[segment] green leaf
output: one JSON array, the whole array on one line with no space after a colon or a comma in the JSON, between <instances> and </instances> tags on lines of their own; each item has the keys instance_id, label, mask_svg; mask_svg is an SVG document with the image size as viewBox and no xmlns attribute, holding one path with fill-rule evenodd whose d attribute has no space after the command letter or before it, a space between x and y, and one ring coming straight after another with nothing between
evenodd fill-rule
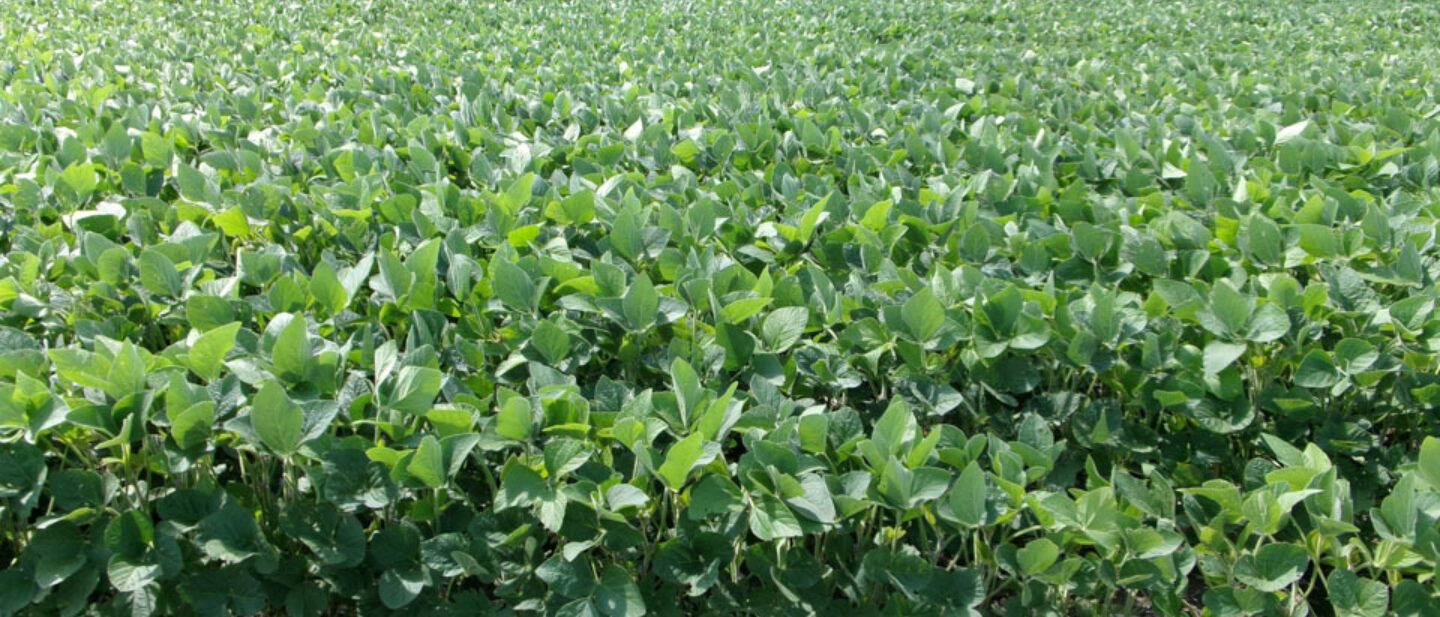
<instances>
[{"instance_id":1,"label":"green leaf","mask_svg":"<svg viewBox=\"0 0 1440 617\"><path fill-rule=\"evenodd\" d=\"M1082 221L1075 224L1072 229L1076 247L1084 258L1093 262L1100 260L1108 251L1112 238L1111 233L1090 223Z\"/></svg>"},{"instance_id":2,"label":"green leaf","mask_svg":"<svg viewBox=\"0 0 1440 617\"><path fill-rule=\"evenodd\" d=\"M913 415L902 400L897 399L888 406L886 411L876 423L871 438L887 454L898 454L904 446L912 442L918 436L919 427Z\"/></svg>"},{"instance_id":3,"label":"green leaf","mask_svg":"<svg viewBox=\"0 0 1440 617\"><path fill-rule=\"evenodd\" d=\"M650 497L644 491L629 484L616 484L605 491L606 502L612 511L618 511L628 507L641 508L650 502Z\"/></svg>"},{"instance_id":4,"label":"green leaf","mask_svg":"<svg viewBox=\"0 0 1440 617\"><path fill-rule=\"evenodd\" d=\"M537 325L531 335L530 343L550 364L555 365L564 360L572 347L568 333L550 320L542 320Z\"/></svg>"},{"instance_id":5,"label":"green leaf","mask_svg":"<svg viewBox=\"0 0 1440 617\"><path fill-rule=\"evenodd\" d=\"M1308 568L1309 560L1304 548L1297 545L1285 543L1273 543L1262 547L1254 553L1242 555L1236 563L1234 569L1235 576L1243 583L1264 592L1276 592L1282 590L1302 577Z\"/></svg>"},{"instance_id":6,"label":"green leaf","mask_svg":"<svg viewBox=\"0 0 1440 617\"><path fill-rule=\"evenodd\" d=\"M189 369L205 381L212 381L218 378L226 355L234 348L237 334L241 326L240 322L233 322L212 329L198 337L184 359Z\"/></svg>"},{"instance_id":7,"label":"green leaf","mask_svg":"<svg viewBox=\"0 0 1440 617\"><path fill-rule=\"evenodd\" d=\"M985 475L977 463L972 461L963 471L951 491L949 501L951 512L960 523L968 527L981 527L987 523L987 485Z\"/></svg>"},{"instance_id":8,"label":"green leaf","mask_svg":"<svg viewBox=\"0 0 1440 617\"><path fill-rule=\"evenodd\" d=\"M251 424L256 434L264 445L277 454L286 455L294 453L300 444L304 422L304 415L302 409L290 400L283 387L274 381L268 381L259 391L252 400L250 416Z\"/></svg>"},{"instance_id":9,"label":"green leaf","mask_svg":"<svg viewBox=\"0 0 1440 617\"><path fill-rule=\"evenodd\" d=\"M106 499L105 482L97 472L83 469L66 469L50 474L45 486L60 509L69 511L84 507L97 507L103 505ZM0 492L10 492L14 490L13 480L4 478L4 472L0 472ZM23 457L19 460L11 457L0 455L0 461L9 464L23 463ZM38 458L38 452L37 457L33 462L37 467L34 471L38 474L43 469L44 461Z\"/></svg>"},{"instance_id":10,"label":"green leaf","mask_svg":"<svg viewBox=\"0 0 1440 617\"><path fill-rule=\"evenodd\" d=\"M68 579L87 563L88 541L78 527L68 521L59 521L43 529L36 531L28 543L23 561L33 557L34 569L34 584L46 589L52 588Z\"/></svg>"},{"instance_id":11,"label":"green leaf","mask_svg":"<svg viewBox=\"0 0 1440 617\"><path fill-rule=\"evenodd\" d=\"M1043 573L1056 563L1060 554L1059 548L1052 540L1041 538L1030 542L1016 552L1016 558L1022 572L1028 575L1033 576Z\"/></svg>"},{"instance_id":12,"label":"green leaf","mask_svg":"<svg viewBox=\"0 0 1440 617\"><path fill-rule=\"evenodd\" d=\"M715 342L725 349L725 368L732 370L738 369L746 365L752 357L756 346L755 338L747 331L731 323L718 323L716 327Z\"/></svg>"},{"instance_id":13,"label":"green leaf","mask_svg":"<svg viewBox=\"0 0 1440 617\"><path fill-rule=\"evenodd\" d=\"M520 505L528 505L549 498L552 494L542 477L531 468L517 461L513 460L503 468L501 475L501 494L497 495L495 500L498 507L502 508Z\"/></svg>"},{"instance_id":14,"label":"green leaf","mask_svg":"<svg viewBox=\"0 0 1440 617\"><path fill-rule=\"evenodd\" d=\"M191 165L181 162L176 167L178 188L181 195L185 200L198 203L207 203L209 196L209 182L202 172Z\"/></svg>"},{"instance_id":15,"label":"green leaf","mask_svg":"<svg viewBox=\"0 0 1440 617\"><path fill-rule=\"evenodd\" d=\"M739 510L744 504L740 489L727 479L715 474L703 475L691 490L690 497L690 504L686 515L692 520L701 520L707 516L724 513L733 510Z\"/></svg>"},{"instance_id":16,"label":"green leaf","mask_svg":"<svg viewBox=\"0 0 1440 617\"><path fill-rule=\"evenodd\" d=\"M106 377L105 392L115 399L122 399L133 394L147 389L146 376L146 364L140 353L140 348L127 340L120 348L113 359Z\"/></svg>"},{"instance_id":17,"label":"green leaf","mask_svg":"<svg viewBox=\"0 0 1440 617\"><path fill-rule=\"evenodd\" d=\"M646 614L646 607L638 587L624 568L614 563L605 567L594 593L595 604L601 614L607 617L641 617Z\"/></svg>"},{"instance_id":18,"label":"green leaf","mask_svg":"<svg viewBox=\"0 0 1440 617\"><path fill-rule=\"evenodd\" d=\"M560 607L555 613L555 617L599 617L599 613L589 597L574 600Z\"/></svg>"},{"instance_id":19,"label":"green leaf","mask_svg":"<svg viewBox=\"0 0 1440 617\"><path fill-rule=\"evenodd\" d=\"M117 591L123 593L136 592L159 579L161 574L161 566L153 555L132 558L120 555L113 555L107 564L106 573L111 586ZM33 584L27 583L33 590Z\"/></svg>"},{"instance_id":20,"label":"green leaf","mask_svg":"<svg viewBox=\"0 0 1440 617\"><path fill-rule=\"evenodd\" d=\"M408 414L422 414L430 410L443 385L444 376L440 371L428 367L406 366L398 372L389 405L390 408Z\"/></svg>"},{"instance_id":21,"label":"green leaf","mask_svg":"<svg viewBox=\"0 0 1440 617\"><path fill-rule=\"evenodd\" d=\"M262 554L272 554L274 550L262 533L252 512L231 501L201 521L195 536L196 543L208 557L227 563L238 563Z\"/></svg>"},{"instance_id":22,"label":"green leaf","mask_svg":"<svg viewBox=\"0 0 1440 617\"><path fill-rule=\"evenodd\" d=\"M215 403L211 401L203 401L193 405L171 418L171 435L178 446L182 449L190 449L205 443L210 436L214 419L214 413Z\"/></svg>"},{"instance_id":23,"label":"green leaf","mask_svg":"<svg viewBox=\"0 0 1440 617\"><path fill-rule=\"evenodd\" d=\"M1257 307L1250 317L1249 331L1246 336L1248 340L1261 343L1274 341L1282 337L1289 332L1292 324L1284 310L1274 304L1266 303Z\"/></svg>"},{"instance_id":24,"label":"green leaf","mask_svg":"<svg viewBox=\"0 0 1440 617\"><path fill-rule=\"evenodd\" d=\"M1379 354L1374 345L1366 340L1354 338L1344 338L1335 345L1335 359L1338 366L1344 373L1354 375L1369 369L1379 358Z\"/></svg>"},{"instance_id":25,"label":"green leaf","mask_svg":"<svg viewBox=\"0 0 1440 617\"><path fill-rule=\"evenodd\" d=\"M592 456L593 448L585 443L578 440L566 438L556 438L546 443L543 453L547 472L551 478L561 478L582 466Z\"/></svg>"},{"instance_id":26,"label":"green leaf","mask_svg":"<svg viewBox=\"0 0 1440 617\"><path fill-rule=\"evenodd\" d=\"M1406 579L1399 582L1393 589L1393 603L1394 613L1399 617L1440 617L1440 601L1433 596L1433 586Z\"/></svg>"},{"instance_id":27,"label":"green leaf","mask_svg":"<svg viewBox=\"0 0 1440 617\"><path fill-rule=\"evenodd\" d=\"M686 427L690 426L693 419L697 417L700 407L707 392L695 370L683 358L677 357L671 363L670 372L675 395L680 408L681 420Z\"/></svg>"},{"instance_id":28,"label":"green leaf","mask_svg":"<svg viewBox=\"0 0 1440 617\"><path fill-rule=\"evenodd\" d=\"M827 216L825 209L834 194L821 200L808 209L801 219L798 231L798 236L799 242L803 245L809 243L816 227Z\"/></svg>"},{"instance_id":29,"label":"green leaf","mask_svg":"<svg viewBox=\"0 0 1440 617\"><path fill-rule=\"evenodd\" d=\"M644 332L655 322L659 304L659 297L648 276L641 272L632 283L622 299L622 309L624 317L631 331L636 332Z\"/></svg>"},{"instance_id":30,"label":"green leaf","mask_svg":"<svg viewBox=\"0 0 1440 617\"><path fill-rule=\"evenodd\" d=\"M786 351L800 339L807 325L809 314L807 309L803 307L783 307L770 312L765 318L762 325L762 337L767 347L774 353L780 353Z\"/></svg>"},{"instance_id":31,"label":"green leaf","mask_svg":"<svg viewBox=\"0 0 1440 617\"><path fill-rule=\"evenodd\" d=\"M403 570L391 569L384 571L381 575L379 581L379 596L383 605L392 610L399 610L411 604L426 587L426 578L422 568L417 567Z\"/></svg>"},{"instance_id":32,"label":"green leaf","mask_svg":"<svg viewBox=\"0 0 1440 617\"><path fill-rule=\"evenodd\" d=\"M829 427L828 416L822 413L805 414L799 418L798 432L801 448L807 452L822 453L826 452Z\"/></svg>"},{"instance_id":33,"label":"green leaf","mask_svg":"<svg viewBox=\"0 0 1440 617\"><path fill-rule=\"evenodd\" d=\"M780 500L768 494L755 495L750 509L749 524L751 532L763 541L768 542L781 538L798 537L804 534L799 521L791 510Z\"/></svg>"},{"instance_id":34,"label":"green leaf","mask_svg":"<svg viewBox=\"0 0 1440 617\"><path fill-rule=\"evenodd\" d=\"M406 268L404 263L395 255L389 251L383 251L380 255L380 279L383 284L377 287L377 291L389 296L397 302L408 295L414 283L414 275ZM497 257L496 263L505 261ZM492 264L492 278L494 275L493 270L496 266ZM497 286L496 293L500 292Z\"/></svg>"},{"instance_id":35,"label":"green leaf","mask_svg":"<svg viewBox=\"0 0 1440 617\"><path fill-rule=\"evenodd\" d=\"M1278 265L1283 262L1283 239L1279 228L1273 221L1259 214L1253 214L1248 219L1248 234L1249 250L1251 257L1265 264Z\"/></svg>"},{"instance_id":36,"label":"green leaf","mask_svg":"<svg viewBox=\"0 0 1440 617\"><path fill-rule=\"evenodd\" d=\"M912 295L905 303L902 308L902 317L907 329L917 342L924 343L930 342L943 325L945 318L944 308L935 297L931 289L927 287Z\"/></svg>"},{"instance_id":37,"label":"green leaf","mask_svg":"<svg viewBox=\"0 0 1440 617\"><path fill-rule=\"evenodd\" d=\"M215 296L205 295L192 295L186 300L185 307L186 319L191 326L197 330L205 332L234 321L235 314L229 303L223 299Z\"/></svg>"},{"instance_id":38,"label":"green leaf","mask_svg":"<svg viewBox=\"0 0 1440 617\"><path fill-rule=\"evenodd\" d=\"M634 208L626 208L615 218L609 239L616 253L633 264L646 248L641 228L640 214Z\"/></svg>"},{"instance_id":39,"label":"green leaf","mask_svg":"<svg viewBox=\"0 0 1440 617\"><path fill-rule=\"evenodd\" d=\"M1214 375L1228 367L1237 359L1243 355L1247 349L1247 344L1227 343L1213 340L1204 347L1203 357L1204 371L1206 375Z\"/></svg>"},{"instance_id":40,"label":"green leaf","mask_svg":"<svg viewBox=\"0 0 1440 617\"><path fill-rule=\"evenodd\" d=\"M1341 248L1341 241L1334 229L1326 225L1310 224L1300 224L1295 226L1299 231L1299 246L1308 254L1315 258L1326 259L1339 256Z\"/></svg>"},{"instance_id":41,"label":"green leaf","mask_svg":"<svg viewBox=\"0 0 1440 617\"><path fill-rule=\"evenodd\" d=\"M323 309L325 314L333 317L345 309L349 302L349 293L339 279L333 267L323 261L314 268L309 284L309 291L318 306Z\"/></svg>"},{"instance_id":42,"label":"green leaf","mask_svg":"<svg viewBox=\"0 0 1440 617\"><path fill-rule=\"evenodd\" d=\"M309 364L314 361L314 351L308 335L308 319L302 315L294 315L276 339L271 352L271 360L278 376L292 383L299 383L305 380Z\"/></svg>"},{"instance_id":43,"label":"green leaf","mask_svg":"<svg viewBox=\"0 0 1440 617\"><path fill-rule=\"evenodd\" d=\"M1426 436L1419 449L1418 463L1416 469L1419 476L1433 488L1440 489L1440 438L1433 436Z\"/></svg>"},{"instance_id":44,"label":"green leaf","mask_svg":"<svg viewBox=\"0 0 1440 617\"><path fill-rule=\"evenodd\" d=\"M589 564L585 559L568 560L559 554L555 554L538 566L535 571L536 575L549 586L552 591L566 598L584 598L590 596L595 590L597 582Z\"/></svg>"},{"instance_id":45,"label":"green leaf","mask_svg":"<svg viewBox=\"0 0 1440 617\"><path fill-rule=\"evenodd\" d=\"M1308 119L1286 126L1277 132L1274 144L1278 146L1292 141L1301 136L1310 123L1310 119Z\"/></svg>"},{"instance_id":46,"label":"green leaf","mask_svg":"<svg viewBox=\"0 0 1440 617\"><path fill-rule=\"evenodd\" d=\"M183 286L183 281L173 262L158 250L148 249L141 253L138 261L141 284L151 292L162 296L173 297L179 296Z\"/></svg>"},{"instance_id":47,"label":"green leaf","mask_svg":"<svg viewBox=\"0 0 1440 617\"><path fill-rule=\"evenodd\" d=\"M518 441L525 441L530 437L534 422L534 415L529 401L517 396L506 401L498 412L495 425L497 434L503 437Z\"/></svg>"},{"instance_id":48,"label":"green leaf","mask_svg":"<svg viewBox=\"0 0 1440 617\"><path fill-rule=\"evenodd\" d=\"M1345 568L1335 568L1327 579L1329 597L1338 617L1384 617L1389 607L1389 590L1384 583L1358 577L1352 570Z\"/></svg>"},{"instance_id":49,"label":"green leaf","mask_svg":"<svg viewBox=\"0 0 1440 617\"><path fill-rule=\"evenodd\" d=\"M529 312L533 311L536 292L536 286L527 273L517 265L505 259L498 257L491 264L491 280L496 295L504 305L514 310Z\"/></svg>"},{"instance_id":50,"label":"green leaf","mask_svg":"<svg viewBox=\"0 0 1440 617\"><path fill-rule=\"evenodd\" d=\"M346 511L352 511L361 507L380 509L392 503L398 496L398 489L392 481L389 468L382 462L369 460L363 451L356 449L338 448L325 453L321 468L323 480L321 493L327 501Z\"/></svg>"},{"instance_id":51,"label":"green leaf","mask_svg":"<svg viewBox=\"0 0 1440 617\"><path fill-rule=\"evenodd\" d=\"M151 549L154 543L154 527L147 513L137 510L127 510L117 515L104 527L103 542L105 547L112 554L134 559L138 559Z\"/></svg>"},{"instance_id":52,"label":"green leaf","mask_svg":"<svg viewBox=\"0 0 1440 617\"><path fill-rule=\"evenodd\" d=\"M1215 283L1211 293L1211 310L1215 316L1231 335L1245 333L1251 310L1249 299L1237 291L1227 281L1221 280Z\"/></svg>"},{"instance_id":53,"label":"green leaf","mask_svg":"<svg viewBox=\"0 0 1440 617\"><path fill-rule=\"evenodd\" d=\"M1320 350L1312 350L1302 360L1294 375L1294 383L1298 386L1310 388L1328 388L1339 382L1340 376L1329 355Z\"/></svg>"}]
</instances>

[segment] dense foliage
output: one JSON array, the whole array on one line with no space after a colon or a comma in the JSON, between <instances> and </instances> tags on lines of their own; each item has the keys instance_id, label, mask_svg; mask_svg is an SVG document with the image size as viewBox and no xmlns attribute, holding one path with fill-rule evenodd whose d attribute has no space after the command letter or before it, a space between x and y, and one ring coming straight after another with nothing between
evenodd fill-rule
<instances>
[{"instance_id":1,"label":"dense foliage","mask_svg":"<svg viewBox=\"0 0 1440 617\"><path fill-rule=\"evenodd\" d=\"M556 2L548 0L11 0L0 11L0 615L805 615L835 609L858 615L1440 616L1440 386L1437 239L1440 205L1439 5L1429 2L1058 0L963 1L795 0Z\"/></svg>"}]
</instances>

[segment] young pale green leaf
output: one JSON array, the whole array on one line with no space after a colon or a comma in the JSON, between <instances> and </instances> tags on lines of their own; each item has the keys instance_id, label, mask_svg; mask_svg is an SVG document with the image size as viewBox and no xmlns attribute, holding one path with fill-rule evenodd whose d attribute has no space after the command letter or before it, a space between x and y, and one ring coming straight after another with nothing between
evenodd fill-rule
<instances>
[{"instance_id":1,"label":"young pale green leaf","mask_svg":"<svg viewBox=\"0 0 1440 617\"><path fill-rule=\"evenodd\" d=\"M705 458L707 454L704 441L700 434L692 433L691 435L672 445L666 454L663 462L657 472L658 476L670 490L678 491L682 488L691 470L698 465L708 462Z\"/></svg>"},{"instance_id":2,"label":"young pale green leaf","mask_svg":"<svg viewBox=\"0 0 1440 617\"><path fill-rule=\"evenodd\" d=\"M408 473L429 487L436 488L444 486L448 478L443 450L439 441L433 435L428 435L423 438L406 468Z\"/></svg>"},{"instance_id":3,"label":"young pale green leaf","mask_svg":"<svg viewBox=\"0 0 1440 617\"><path fill-rule=\"evenodd\" d=\"M595 195L593 191L588 189L579 191L568 196L560 202L561 208L566 216L566 224L581 225L591 222L595 217Z\"/></svg>"},{"instance_id":4,"label":"young pale green leaf","mask_svg":"<svg viewBox=\"0 0 1440 617\"><path fill-rule=\"evenodd\" d=\"M733 301L723 307L720 312L727 323L738 324L757 314L772 302L774 298L750 297Z\"/></svg>"}]
</instances>

